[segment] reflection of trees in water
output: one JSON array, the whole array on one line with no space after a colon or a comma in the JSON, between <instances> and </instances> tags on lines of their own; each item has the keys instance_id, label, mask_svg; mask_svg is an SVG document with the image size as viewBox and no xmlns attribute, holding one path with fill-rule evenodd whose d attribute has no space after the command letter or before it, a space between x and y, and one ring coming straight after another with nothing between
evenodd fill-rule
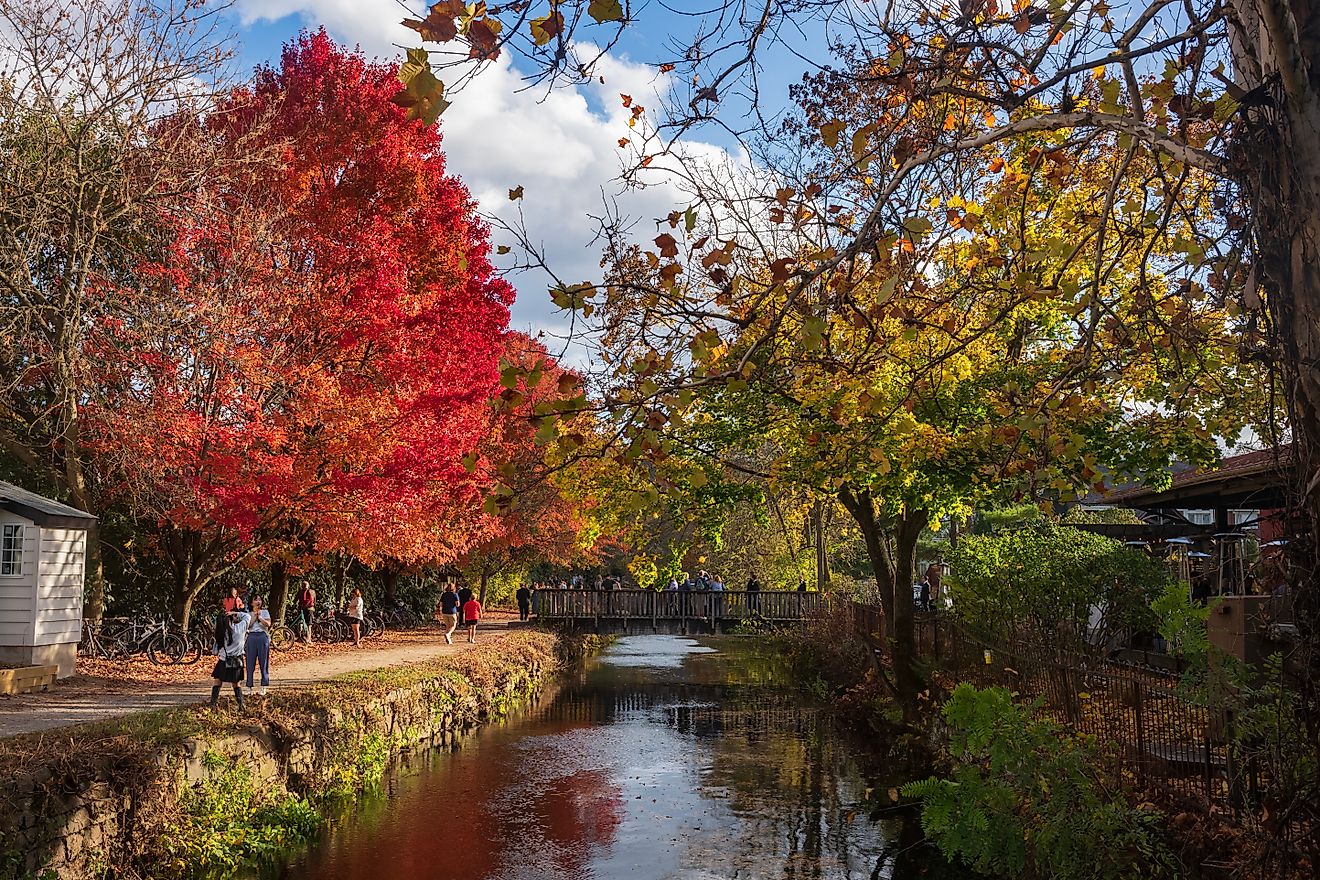
<instances>
[{"instance_id":1,"label":"reflection of trees in water","mask_svg":"<svg viewBox=\"0 0 1320 880\"><path fill-rule=\"evenodd\" d=\"M583 876L597 849L604 849L612 843L623 814L623 801L621 788L611 780L606 770L587 770L556 779L546 785L532 804L531 817L545 840L552 844L549 855L554 860L557 876L574 877Z\"/></svg>"}]
</instances>

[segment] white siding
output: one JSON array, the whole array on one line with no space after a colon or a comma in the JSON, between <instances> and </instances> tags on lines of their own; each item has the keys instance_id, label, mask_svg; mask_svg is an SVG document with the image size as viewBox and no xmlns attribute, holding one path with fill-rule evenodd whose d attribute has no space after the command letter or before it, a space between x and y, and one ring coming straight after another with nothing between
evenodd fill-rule
<instances>
[{"instance_id":1,"label":"white siding","mask_svg":"<svg viewBox=\"0 0 1320 880\"><path fill-rule=\"evenodd\" d=\"M0 576L0 646L33 646L37 575L39 564L39 543L41 530L29 520L8 511L0 510L0 524L19 524L24 526L22 573L17 576Z\"/></svg>"},{"instance_id":2,"label":"white siding","mask_svg":"<svg viewBox=\"0 0 1320 880\"><path fill-rule=\"evenodd\" d=\"M41 530L40 555L40 568L38 573L37 604L33 645L45 645L79 641L81 635L86 531L81 529L46 528Z\"/></svg>"}]
</instances>

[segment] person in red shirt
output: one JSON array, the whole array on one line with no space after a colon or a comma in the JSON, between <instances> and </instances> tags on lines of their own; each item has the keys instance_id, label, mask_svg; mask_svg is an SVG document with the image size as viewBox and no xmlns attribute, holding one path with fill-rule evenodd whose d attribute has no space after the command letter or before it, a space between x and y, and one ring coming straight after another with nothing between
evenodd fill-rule
<instances>
[{"instance_id":1,"label":"person in red shirt","mask_svg":"<svg viewBox=\"0 0 1320 880\"><path fill-rule=\"evenodd\" d=\"M222 604L223 610L227 613L245 610L245 604L240 594L238 586L231 586L228 591L228 595L224 599Z\"/></svg>"},{"instance_id":2,"label":"person in red shirt","mask_svg":"<svg viewBox=\"0 0 1320 880\"><path fill-rule=\"evenodd\" d=\"M468 641L472 643L476 641L475 637L477 625L480 618L482 609L481 605L474 595L463 606L463 618L468 630Z\"/></svg>"}]
</instances>

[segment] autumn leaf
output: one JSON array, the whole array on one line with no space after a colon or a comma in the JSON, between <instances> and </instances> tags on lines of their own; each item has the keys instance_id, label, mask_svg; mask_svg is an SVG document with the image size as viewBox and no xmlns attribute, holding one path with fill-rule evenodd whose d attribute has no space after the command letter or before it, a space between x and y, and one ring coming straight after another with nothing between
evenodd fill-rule
<instances>
[{"instance_id":1,"label":"autumn leaf","mask_svg":"<svg viewBox=\"0 0 1320 880\"><path fill-rule=\"evenodd\" d=\"M673 71L675 69L675 65L672 63L662 63L659 68L659 72L662 74L666 74Z\"/></svg>"},{"instance_id":2,"label":"autumn leaf","mask_svg":"<svg viewBox=\"0 0 1320 880\"><path fill-rule=\"evenodd\" d=\"M458 35L458 27L455 21L456 15L461 15L464 11L460 1L457 11L453 11L450 3L438 3L432 6L427 17L422 20L409 18L402 21L402 25L418 32L424 41L444 43L452 40Z\"/></svg>"},{"instance_id":3,"label":"autumn leaf","mask_svg":"<svg viewBox=\"0 0 1320 880\"><path fill-rule=\"evenodd\" d=\"M511 201L522 199L524 194L524 185L519 185L519 186L508 191L508 196Z\"/></svg>"},{"instance_id":4,"label":"autumn leaf","mask_svg":"<svg viewBox=\"0 0 1320 880\"><path fill-rule=\"evenodd\" d=\"M659 274L662 283L671 286L676 283L677 277L683 270L681 264L677 263L670 263L661 268Z\"/></svg>"},{"instance_id":5,"label":"autumn leaf","mask_svg":"<svg viewBox=\"0 0 1320 880\"><path fill-rule=\"evenodd\" d=\"M673 236L668 233L663 233L654 240L654 242L658 248L661 256L667 258L675 258L678 254L678 250L677 243Z\"/></svg>"},{"instance_id":6,"label":"autumn leaf","mask_svg":"<svg viewBox=\"0 0 1320 880\"><path fill-rule=\"evenodd\" d=\"M624 20L624 10L619 0L591 0L588 9L588 13L597 23L618 22Z\"/></svg>"},{"instance_id":7,"label":"autumn leaf","mask_svg":"<svg viewBox=\"0 0 1320 880\"><path fill-rule=\"evenodd\" d=\"M844 127L844 122L838 119L834 119L820 127L820 131L822 139L826 146L832 149L837 147L839 137Z\"/></svg>"},{"instance_id":8,"label":"autumn leaf","mask_svg":"<svg viewBox=\"0 0 1320 880\"><path fill-rule=\"evenodd\" d=\"M466 35L471 45L471 57L486 60L496 60L499 54L498 35L502 29L501 23L495 19L475 19L468 23Z\"/></svg>"},{"instance_id":9,"label":"autumn leaf","mask_svg":"<svg viewBox=\"0 0 1320 880\"><path fill-rule=\"evenodd\" d=\"M771 262L769 266L771 273L772 281L777 284L786 281L789 277L791 273L790 267L798 261L791 257L784 257Z\"/></svg>"},{"instance_id":10,"label":"autumn leaf","mask_svg":"<svg viewBox=\"0 0 1320 880\"><path fill-rule=\"evenodd\" d=\"M626 148L630 143L629 139L625 137L622 137L618 139L617 143L620 148Z\"/></svg>"},{"instance_id":11,"label":"autumn leaf","mask_svg":"<svg viewBox=\"0 0 1320 880\"><path fill-rule=\"evenodd\" d=\"M535 19L530 22L530 31L535 45L540 46L548 44L552 39L563 31L564 21L562 14L555 10L542 18Z\"/></svg>"},{"instance_id":12,"label":"autumn leaf","mask_svg":"<svg viewBox=\"0 0 1320 880\"><path fill-rule=\"evenodd\" d=\"M390 98L391 102L408 110L408 119L421 120L426 125L433 125L450 103L444 99L444 84L435 76L430 67L429 54L423 49L410 49L407 54L407 59L400 67L397 78L405 87Z\"/></svg>"}]
</instances>

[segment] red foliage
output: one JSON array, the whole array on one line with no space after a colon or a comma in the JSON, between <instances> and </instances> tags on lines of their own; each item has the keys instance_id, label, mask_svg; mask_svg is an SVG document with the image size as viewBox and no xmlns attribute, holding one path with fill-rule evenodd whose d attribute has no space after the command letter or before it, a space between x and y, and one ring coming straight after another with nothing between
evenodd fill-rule
<instances>
[{"instance_id":1,"label":"red foliage","mask_svg":"<svg viewBox=\"0 0 1320 880\"><path fill-rule=\"evenodd\" d=\"M188 211L162 219L167 241L156 261L142 269L146 287L161 292L103 343L114 356L112 404L97 413L105 473L138 513L157 520L167 541L193 535L217 547L213 567L230 563L264 543L297 540L304 550L345 549L367 561L386 556L406 561L453 559L471 539L469 509L480 504L480 480L461 461L485 434L512 292L490 267L488 233L462 183L446 174L440 134L389 101L398 87L395 70L340 48L323 32L302 35L285 49L279 69L259 69L255 83L202 122L220 153L234 158Z\"/></svg>"},{"instance_id":2,"label":"red foliage","mask_svg":"<svg viewBox=\"0 0 1320 880\"><path fill-rule=\"evenodd\" d=\"M485 507L485 537L471 546L464 562L494 571L520 556L529 555L567 565L581 552L579 537L584 525L580 513L561 492L553 468L547 465L544 447L537 442L537 431L544 426L560 427L572 424L571 401L578 393L581 378L557 364L541 344L521 333L509 333L504 345L505 386L495 402L491 427L482 446L478 468L489 474L496 491L488 495Z\"/></svg>"}]
</instances>

